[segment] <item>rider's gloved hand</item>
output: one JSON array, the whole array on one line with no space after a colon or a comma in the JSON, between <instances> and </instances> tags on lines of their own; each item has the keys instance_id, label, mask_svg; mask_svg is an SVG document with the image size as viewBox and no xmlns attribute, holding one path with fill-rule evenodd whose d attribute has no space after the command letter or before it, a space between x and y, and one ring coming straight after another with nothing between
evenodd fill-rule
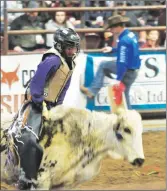
<instances>
[{"instance_id":1,"label":"rider's gloved hand","mask_svg":"<svg viewBox=\"0 0 167 191\"><path fill-rule=\"evenodd\" d=\"M43 110L43 106L42 102L34 102L32 99L32 107L37 110L41 112Z\"/></svg>"}]
</instances>

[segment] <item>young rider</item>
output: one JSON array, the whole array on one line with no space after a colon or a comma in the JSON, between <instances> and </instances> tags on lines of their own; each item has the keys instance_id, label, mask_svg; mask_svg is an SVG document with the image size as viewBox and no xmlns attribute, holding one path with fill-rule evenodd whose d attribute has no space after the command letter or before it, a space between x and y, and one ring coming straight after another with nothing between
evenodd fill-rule
<instances>
[{"instance_id":1,"label":"young rider","mask_svg":"<svg viewBox=\"0 0 167 191\"><path fill-rule=\"evenodd\" d=\"M78 34L72 29L68 28L57 29L54 36L54 46L45 53L44 54L35 74L30 83L30 93L32 102L31 103L30 112L27 121L27 126L32 129L30 131L25 129L22 133L20 139L24 144L17 143L19 144L18 149L20 156L20 160L21 172L18 184L18 188L22 190L26 189L30 189L31 185L36 186L37 174L43 154L43 150L38 143L38 138L40 134L42 107L42 102L45 101L49 109L57 105L62 104L64 98L67 90L69 86L72 72L75 66L74 58L76 57L80 50L80 38Z\"/></svg>"}]
</instances>

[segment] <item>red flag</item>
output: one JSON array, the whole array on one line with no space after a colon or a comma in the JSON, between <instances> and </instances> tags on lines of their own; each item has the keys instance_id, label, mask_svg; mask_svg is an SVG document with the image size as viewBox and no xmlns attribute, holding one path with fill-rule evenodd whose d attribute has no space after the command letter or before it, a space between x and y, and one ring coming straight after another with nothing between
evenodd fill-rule
<instances>
[{"instance_id":1,"label":"red flag","mask_svg":"<svg viewBox=\"0 0 167 191\"><path fill-rule=\"evenodd\" d=\"M119 85L113 85L112 90L113 88L114 96L114 97L116 105L120 105L122 102L122 94L125 90L126 87L125 86L121 81Z\"/></svg>"}]
</instances>

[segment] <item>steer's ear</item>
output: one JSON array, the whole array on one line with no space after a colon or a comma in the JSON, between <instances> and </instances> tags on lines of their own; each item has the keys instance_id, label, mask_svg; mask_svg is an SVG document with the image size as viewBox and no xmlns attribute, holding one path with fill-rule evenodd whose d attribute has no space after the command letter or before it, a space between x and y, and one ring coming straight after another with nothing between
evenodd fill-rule
<instances>
[{"instance_id":1,"label":"steer's ear","mask_svg":"<svg viewBox=\"0 0 167 191\"><path fill-rule=\"evenodd\" d=\"M128 110L123 108L118 108L116 113L118 118L118 124L120 124L124 123L124 122L126 119L126 117Z\"/></svg>"},{"instance_id":2,"label":"steer's ear","mask_svg":"<svg viewBox=\"0 0 167 191\"><path fill-rule=\"evenodd\" d=\"M116 133L118 130L119 130L121 122L120 124L119 120L118 123L115 124L113 128Z\"/></svg>"}]
</instances>

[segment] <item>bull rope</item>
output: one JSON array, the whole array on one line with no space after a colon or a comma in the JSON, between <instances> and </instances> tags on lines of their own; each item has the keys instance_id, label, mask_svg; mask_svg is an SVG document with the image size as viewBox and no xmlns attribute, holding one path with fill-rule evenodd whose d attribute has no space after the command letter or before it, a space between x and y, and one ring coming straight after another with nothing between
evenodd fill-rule
<instances>
[{"instance_id":1,"label":"bull rope","mask_svg":"<svg viewBox=\"0 0 167 191\"><path fill-rule=\"evenodd\" d=\"M17 138L21 138L22 134L22 130L25 129L29 131L39 140L39 138L36 134L32 129L32 127L25 124L27 119L29 110L27 111L26 111L24 119L21 115L21 111L23 107L23 105L15 117L14 115L13 122L9 128L4 130L6 138L7 148L7 158L5 162L5 171L7 171L7 168L11 167L12 164L13 168L13 173L16 174L14 167L16 167L14 166L20 167L20 157L18 151L18 147L14 142L15 139L18 143L24 144L25 143L21 141ZM18 163L16 166L16 159Z\"/></svg>"}]
</instances>

